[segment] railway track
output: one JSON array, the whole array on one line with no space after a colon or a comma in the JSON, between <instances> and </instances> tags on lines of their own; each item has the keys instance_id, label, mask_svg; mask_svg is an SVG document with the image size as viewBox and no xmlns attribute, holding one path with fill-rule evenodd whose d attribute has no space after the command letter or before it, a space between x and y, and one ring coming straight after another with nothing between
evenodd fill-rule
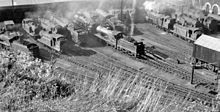
<instances>
[{"instance_id":1,"label":"railway track","mask_svg":"<svg viewBox=\"0 0 220 112\"><path fill-rule=\"evenodd\" d=\"M114 68L118 68L123 71L124 75L123 73L119 78L121 80L125 80L134 79L138 74L142 83L143 81L142 86L149 88L152 88L154 83L155 90L162 91L163 89L165 93L170 94L174 96L179 97L182 99L185 99L188 94L190 93L190 99L187 99L187 101L193 102L191 101L199 100L204 103L204 105L210 106L211 108L213 99L216 96L203 93L187 88L183 87L184 86L177 85L171 82L169 82L161 78L159 78L155 76L150 75L147 73L142 72L133 68L124 66L118 65L111 63L112 68L107 65L108 64L104 65L103 63L107 63L109 61L101 60L104 62L100 63L97 62L92 64L86 65L89 63L85 62L81 61L83 60L77 61L77 60L67 56L59 53L53 52L54 54L59 56L59 58L63 59L71 63L84 68L100 74L104 71L106 72L110 72L115 73ZM91 80L96 80L94 79L98 77L91 77L87 75L85 76L78 76L82 78L78 79L78 80L82 80L83 78L87 77ZM167 88L165 91L164 88Z\"/></svg>"},{"instance_id":2,"label":"railway track","mask_svg":"<svg viewBox=\"0 0 220 112\"><path fill-rule=\"evenodd\" d=\"M172 63L168 62L157 61L148 59L148 60L139 59L134 56L134 55L127 53L127 51L123 50L115 50L115 46L109 45L108 46L108 47L113 48L114 51L130 57L131 58L137 61L144 63L153 67L157 69L159 69L165 72L170 74L174 74L177 77L183 80L190 81L191 81L191 73L184 69L180 68L176 65ZM209 80L204 79L197 73L194 74L194 78L193 82L196 84L206 84L205 88L211 90L211 91L215 91L216 89L216 84L213 84L215 83L209 81Z\"/></svg>"},{"instance_id":3,"label":"railway track","mask_svg":"<svg viewBox=\"0 0 220 112\"><path fill-rule=\"evenodd\" d=\"M124 73L120 78L122 80L128 80L128 78L134 77L139 74L144 83L143 82L143 86L150 88L152 87L153 82L157 80L158 81L154 84L157 85L164 85L163 87L157 86L161 88L156 88L156 90L164 90L165 86L166 86L167 89L164 92L168 94L171 94L175 96L180 97L183 99L190 93L190 99L187 99L187 101L193 101L197 99L199 99L205 104L203 105L208 105L210 108L212 105L212 101L215 96L207 94L197 92L197 91L183 87L184 86L177 85L171 82L169 82L165 80L148 74L127 66L122 68L121 64L120 64L116 66L115 64L110 64L114 67L112 68L118 68L123 69ZM79 61L77 60L62 54L56 52L52 52L53 54L58 56L58 57L78 66L84 68L88 70L90 70L99 74L101 74L104 72L114 72L115 69L110 68L107 66L102 65L104 64L96 63L94 64L88 63L84 61ZM172 69L176 67L170 66L169 65L169 69L166 65L168 64L162 64L152 61L146 61L138 59L130 55L125 53L126 52L120 52L129 56L136 60L150 65L168 72L170 72L168 73L176 72ZM86 75L78 75L77 77L76 75L77 80L81 80L86 77L91 80L95 80L96 76L94 77L93 77ZM190 77L189 76L181 76L187 74L182 73L182 72L177 76L182 77L185 79L190 79ZM51 53L50 49L44 49L46 50ZM199 80L202 82L205 82L201 80ZM73 77L72 74L71 77Z\"/></svg>"},{"instance_id":4,"label":"railway track","mask_svg":"<svg viewBox=\"0 0 220 112\"><path fill-rule=\"evenodd\" d=\"M142 72L131 67L129 67L120 63L118 63L112 59L110 59L110 58L106 60L106 59L103 58L109 58L103 55L105 54L102 55L97 56L99 57L95 56L97 57L91 57L93 58L89 61L92 62L96 63L106 68L112 68L110 69L115 70L115 68L117 68L123 71L124 72L128 73L128 74L132 75L145 74L141 77L147 76L149 78L146 78L147 81L151 81L152 84L153 82L153 80L156 79L161 80L159 81L161 85L162 82L162 85L167 85L166 83L168 82L163 79L162 81L160 78L159 78L155 76L150 75L144 72ZM184 92L179 90L184 90L180 88L178 90L181 92L179 93L178 94L182 93L180 94L183 94L180 96L185 96L189 93L188 92ZM171 85L168 86L169 89L171 89L170 87L176 86L174 88L178 89L177 88L180 87L175 85L177 84L171 83L167 83ZM159 84L156 83L157 86L160 87ZM129 77L129 75L125 76L128 77ZM114 66L113 68L110 66ZM215 96L209 95L213 97ZM185 91L187 91L186 88ZM173 92L175 92L174 89ZM197 93L192 93L195 94ZM147 86L146 84L145 86ZM163 88L165 88L164 86ZM195 90L194 92L196 92ZM116 63L118 64L115 64Z\"/></svg>"},{"instance_id":5,"label":"railway track","mask_svg":"<svg viewBox=\"0 0 220 112\"><path fill-rule=\"evenodd\" d=\"M200 101L204 103L206 105L211 106L212 104L212 99L215 97L211 95L207 95L203 93L199 93L196 91L189 89L183 87L164 80L148 74L144 73L140 76L140 80L136 80L135 83L137 83L141 80L142 83L143 81L142 86L143 86L147 88L152 88L154 83L155 90L162 91L163 89L165 93L174 96L182 98L180 99L185 99L187 95L191 94L190 95L190 98L186 100L188 101L192 101L190 102L200 99ZM124 80L135 79L135 78L137 74L133 73L126 72L126 73L120 76L120 80ZM87 77L91 80L95 80L95 78L87 75L85 76L74 77L79 79L76 80L82 80L86 77ZM167 88L166 90L163 88ZM69 76L72 77L74 76ZM101 64L100 66L102 66ZM166 100L168 100L167 98ZM132 83L132 80L131 81Z\"/></svg>"},{"instance_id":6,"label":"railway track","mask_svg":"<svg viewBox=\"0 0 220 112\"><path fill-rule=\"evenodd\" d=\"M156 26L149 23L146 23L146 25L137 25L139 29L141 29L142 32L146 32L146 33L147 39L149 39L151 41L156 41L157 43L163 45L157 47L159 51L160 51L168 55L174 59L178 59L183 60L189 63L190 63L190 58L192 54L192 44L189 43L185 41L182 41L182 39L178 38L175 36L167 32L162 32L165 31L157 27ZM159 37L161 36L165 36L166 39L154 38L155 37ZM163 47L163 46L167 46L169 48L173 49L174 51L168 49ZM165 33L167 35L161 35L161 33ZM155 35L158 34L160 35L158 36ZM180 41L182 43L179 45ZM146 27L146 29L144 28L142 27ZM169 40L169 41L167 40L168 38ZM149 31L147 32L145 31ZM157 46L156 44L155 46ZM177 44L178 46L176 46ZM152 35L154 36L151 36ZM185 44L182 44L183 43ZM182 52L179 52L180 51Z\"/></svg>"}]
</instances>

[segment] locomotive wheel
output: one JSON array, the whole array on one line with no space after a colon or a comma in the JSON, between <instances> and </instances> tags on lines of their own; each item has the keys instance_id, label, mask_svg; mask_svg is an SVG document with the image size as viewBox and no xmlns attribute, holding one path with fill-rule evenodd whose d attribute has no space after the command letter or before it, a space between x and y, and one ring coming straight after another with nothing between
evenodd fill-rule
<instances>
[{"instance_id":1,"label":"locomotive wheel","mask_svg":"<svg viewBox=\"0 0 220 112\"><path fill-rule=\"evenodd\" d=\"M197 63L195 63L199 66L202 66L202 63L199 59Z\"/></svg>"},{"instance_id":2,"label":"locomotive wheel","mask_svg":"<svg viewBox=\"0 0 220 112\"><path fill-rule=\"evenodd\" d=\"M218 67L214 67L214 72L217 73L218 71Z\"/></svg>"},{"instance_id":3,"label":"locomotive wheel","mask_svg":"<svg viewBox=\"0 0 220 112\"><path fill-rule=\"evenodd\" d=\"M209 64L206 63L202 64L204 68L209 70L208 65Z\"/></svg>"},{"instance_id":4,"label":"locomotive wheel","mask_svg":"<svg viewBox=\"0 0 220 112\"><path fill-rule=\"evenodd\" d=\"M177 33L176 36L177 37L179 38L179 35Z\"/></svg>"},{"instance_id":5,"label":"locomotive wheel","mask_svg":"<svg viewBox=\"0 0 220 112\"><path fill-rule=\"evenodd\" d=\"M133 53L131 54L133 58L134 57L137 55Z\"/></svg>"},{"instance_id":6,"label":"locomotive wheel","mask_svg":"<svg viewBox=\"0 0 220 112\"><path fill-rule=\"evenodd\" d=\"M106 46L111 46L111 44L107 43L106 42Z\"/></svg>"},{"instance_id":7,"label":"locomotive wheel","mask_svg":"<svg viewBox=\"0 0 220 112\"><path fill-rule=\"evenodd\" d=\"M2 49L6 50L6 46L4 45L2 45Z\"/></svg>"},{"instance_id":8,"label":"locomotive wheel","mask_svg":"<svg viewBox=\"0 0 220 112\"><path fill-rule=\"evenodd\" d=\"M215 72L215 66L212 65L211 70L213 72Z\"/></svg>"},{"instance_id":9,"label":"locomotive wheel","mask_svg":"<svg viewBox=\"0 0 220 112\"><path fill-rule=\"evenodd\" d=\"M1 49L3 49L3 45L1 44L0 48L1 46Z\"/></svg>"},{"instance_id":10,"label":"locomotive wheel","mask_svg":"<svg viewBox=\"0 0 220 112\"><path fill-rule=\"evenodd\" d=\"M182 41L183 40L186 40L185 37L181 36Z\"/></svg>"}]
</instances>

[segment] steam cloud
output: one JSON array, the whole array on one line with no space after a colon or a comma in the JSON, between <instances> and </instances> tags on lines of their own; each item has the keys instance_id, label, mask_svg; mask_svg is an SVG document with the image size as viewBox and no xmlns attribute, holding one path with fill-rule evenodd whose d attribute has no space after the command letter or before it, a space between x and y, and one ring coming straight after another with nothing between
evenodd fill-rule
<instances>
[{"instance_id":1,"label":"steam cloud","mask_svg":"<svg viewBox=\"0 0 220 112\"><path fill-rule=\"evenodd\" d=\"M29 12L25 13L25 16L28 18L44 17L48 16L48 11L53 13L61 17L69 20L72 21L72 20L76 14L82 13L84 16L89 17L90 17L90 14L86 12L92 11L90 10L95 10L98 6L99 8L99 4L91 2L92 3L80 2L67 2L65 3L61 3L57 4L59 3L50 4L49 6L47 5L39 5L35 12Z\"/></svg>"}]
</instances>

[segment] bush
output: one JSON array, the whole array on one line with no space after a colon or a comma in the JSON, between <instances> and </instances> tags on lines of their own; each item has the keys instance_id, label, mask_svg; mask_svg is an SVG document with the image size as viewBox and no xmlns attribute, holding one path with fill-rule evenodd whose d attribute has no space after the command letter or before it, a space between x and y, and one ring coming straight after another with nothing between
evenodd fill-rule
<instances>
[{"instance_id":1,"label":"bush","mask_svg":"<svg viewBox=\"0 0 220 112\"><path fill-rule=\"evenodd\" d=\"M0 111L25 112L62 112L66 111L83 112L87 112L91 111L96 112L104 111L113 112L187 112L202 112L206 110L210 111L210 108L205 106L198 102L188 102L186 99L190 98L185 96L185 100L161 91L157 91L156 88L162 88L155 84L156 80L153 82L148 82L153 86L150 88L144 87L145 82L139 76L122 78L122 72L118 72L116 71L111 73L103 72L101 78L89 78L84 76L94 75L89 71L85 74L86 69L84 68L77 69L77 71L71 72L67 72L61 69L52 69L51 65L40 61L20 52L21 53L17 53L6 51L0 51L1 66L0 97ZM11 53L15 55L11 58L16 61L11 69L7 71L7 67L1 65L8 64L7 58L12 56ZM67 74L65 76L61 74Z\"/></svg>"}]
</instances>

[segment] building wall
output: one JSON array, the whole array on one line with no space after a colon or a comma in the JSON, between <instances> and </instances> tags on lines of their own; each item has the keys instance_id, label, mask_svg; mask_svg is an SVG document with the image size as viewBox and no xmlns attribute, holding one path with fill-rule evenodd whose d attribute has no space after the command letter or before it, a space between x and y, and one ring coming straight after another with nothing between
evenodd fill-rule
<instances>
[{"instance_id":1,"label":"building wall","mask_svg":"<svg viewBox=\"0 0 220 112\"><path fill-rule=\"evenodd\" d=\"M216 14L216 13L220 14L220 0L191 0L194 2L194 6L204 10L208 10L209 9L209 13L213 13ZM208 6L209 8L207 8Z\"/></svg>"}]
</instances>

